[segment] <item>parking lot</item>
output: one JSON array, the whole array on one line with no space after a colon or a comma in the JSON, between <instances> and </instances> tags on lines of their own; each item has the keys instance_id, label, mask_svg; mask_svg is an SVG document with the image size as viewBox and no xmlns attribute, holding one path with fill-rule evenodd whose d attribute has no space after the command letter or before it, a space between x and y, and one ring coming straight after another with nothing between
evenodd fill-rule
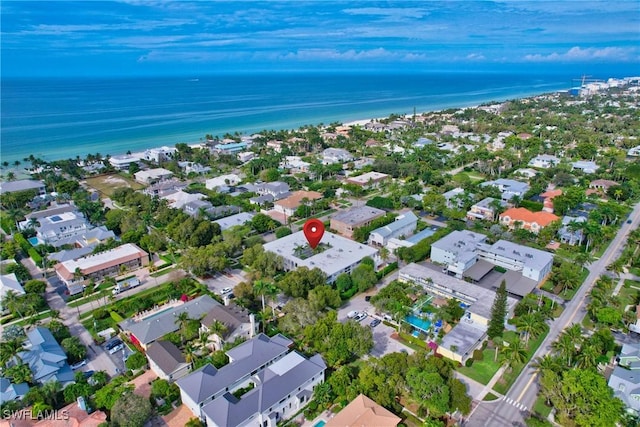
<instances>
[{"instance_id":1,"label":"parking lot","mask_svg":"<svg viewBox=\"0 0 640 427\"><path fill-rule=\"evenodd\" d=\"M245 280L244 274L245 274L242 270L234 269L227 273L218 273L214 276L210 278L204 279L200 279L200 281L206 284L209 290L219 295L220 295L224 288L229 288L233 289L238 284Z\"/></svg>"},{"instance_id":2,"label":"parking lot","mask_svg":"<svg viewBox=\"0 0 640 427\"><path fill-rule=\"evenodd\" d=\"M395 332L395 329L380 322L378 325L372 328L374 344L374 347L370 353L373 356L378 357L395 352L406 351L409 355L415 351L394 339L390 335ZM365 294L360 294L354 297L346 304L338 310L338 320L345 323L349 318L349 313L355 311L359 313L367 312L367 316L361 319L360 323L364 326L370 327L371 320L378 319L383 320L381 316L375 313L376 308L367 301L365 297L374 295L378 290L373 289Z\"/></svg>"}]
</instances>

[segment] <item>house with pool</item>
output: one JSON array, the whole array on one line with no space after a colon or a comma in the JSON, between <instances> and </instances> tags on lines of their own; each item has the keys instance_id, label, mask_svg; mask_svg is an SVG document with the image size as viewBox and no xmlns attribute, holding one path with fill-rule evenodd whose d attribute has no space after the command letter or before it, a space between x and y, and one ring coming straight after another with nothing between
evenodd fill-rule
<instances>
[{"instance_id":1,"label":"house with pool","mask_svg":"<svg viewBox=\"0 0 640 427\"><path fill-rule=\"evenodd\" d=\"M421 313L422 305L429 302L430 297L444 298L448 300L454 298L460 302L460 306L465 309L465 313L458 324L451 329L444 337L437 349L438 353L453 360L464 363L480 345L485 338L491 316L491 309L496 295L495 291L459 279L427 266L411 263L399 270L399 281L420 285L429 296L426 301L422 300L415 306L413 312L405 320L416 330L422 332L428 331L431 326L432 319L425 318ZM515 298L507 297L508 312L510 316L517 302ZM442 324L438 325L437 320L433 325L433 332L438 331Z\"/></svg>"}]
</instances>

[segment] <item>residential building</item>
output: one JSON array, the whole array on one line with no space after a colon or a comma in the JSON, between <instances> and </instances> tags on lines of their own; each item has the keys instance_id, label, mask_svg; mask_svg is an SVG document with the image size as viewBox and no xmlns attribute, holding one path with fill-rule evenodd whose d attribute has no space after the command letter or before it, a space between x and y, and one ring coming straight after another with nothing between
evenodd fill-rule
<instances>
[{"instance_id":1,"label":"residential building","mask_svg":"<svg viewBox=\"0 0 640 427\"><path fill-rule=\"evenodd\" d=\"M538 174L538 171L528 168L522 168L515 171L515 175L520 175L526 178L530 179L534 177Z\"/></svg>"},{"instance_id":2,"label":"residential building","mask_svg":"<svg viewBox=\"0 0 640 427\"><path fill-rule=\"evenodd\" d=\"M261 333L255 337L225 352L229 358L229 364L217 369L212 365L206 365L176 382L181 392L182 402L199 418L204 418L201 409L204 405L228 392L244 386L253 375L263 370L289 353L293 341L280 334L270 337Z\"/></svg>"},{"instance_id":3,"label":"residential building","mask_svg":"<svg viewBox=\"0 0 640 427\"><path fill-rule=\"evenodd\" d=\"M207 426L218 427L251 426L275 427L296 414L306 406L312 398L314 388L319 384L323 383L326 365L321 356L317 354L308 358L294 350L247 379L246 385L254 384L252 389L238 398L233 395L231 389L218 398L211 401L202 407L202 412Z\"/></svg>"},{"instance_id":4,"label":"residential building","mask_svg":"<svg viewBox=\"0 0 640 427\"><path fill-rule=\"evenodd\" d=\"M53 336L50 330L44 327L38 326L27 333L27 339L24 351L19 352L18 355L23 363L27 364L31 370L34 382L44 384L45 382L54 380L60 382L63 387L68 384L74 381L74 374L67 362L67 356L62 348Z\"/></svg>"},{"instance_id":5,"label":"residential building","mask_svg":"<svg viewBox=\"0 0 640 427\"><path fill-rule=\"evenodd\" d=\"M208 173L212 170L210 166L204 166L198 163L184 161L186 162L178 162L179 167L188 175L192 173L199 174L199 175Z\"/></svg>"},{"instance_id":6,"label":"residential building","mask_svg":"<svg viewBox=\"0 0 640 427\"><path fill-rule=\"evenodd\" d=\"M217 152L227 154L234 154L240 152L246 151L248 145L247 142L242 141L240 142L231 142L219 144L214 145L214 148Z\"/></svg>"},{"instance_id":7,"label":"residential building","mask_svg":"<svg viewBox=\"0 0 640 427\"><path fill-rule=\"evenodd\" d=\"M445 203L447 208L452 209L459 209L463 207L465 198L473 199L475 196L474 194L466 192L467 191L459 187L446 192L443 195L446 201Z\"/></svg>"},{"instance_id":8,"label":"residential building","mask_svg":"<svg viewBox=\"0 0 640 427\"><path fill-rule=\"evenodd\" d=\"M188 193L181 190L168 194L161 197L162 200L167 200L169 207L176 209L182 209L186 204L206 198L205 194L199 193Z\"/></svg>"},{"instance_id":9,"label":"residential building","mask_svg":"<svg viewBox=\"0 0 640 427\"><path fill-rule=\"evenodd\" d=\"M278 140L269 140L271 141L267 141L266 146L267 148L276 152L279 153L282 151L282 147L284 143L284 141Z\"/></svg>"},{"instance_id":10,"label":"residential building","mask_svg":"<svg viewBox=\"0 0 640 427\"><path fill-rule=\"evenodd\" d=\"M174 178L154 183L142 190L143 193L153 197L153 196L157 196L161 197L183 190L187 187L187 183Z\"/></svg>"},{"instance_id":11,"label":"residential building","mask_svg":"<svg viewBox=\"0 0 640 427\"><path fill-rule=\"evenodd\" d=\"M621 352L618 358L618 364L612 372L608 382L609 387L613 389L614 395L623 401L626 406L628 411L636 415L640 412L640 344L629 344L625 343L622 347Z\"/></svg>"},{"instance_id":12,"label":"residential building","mask_svg":"<svg viewBox=\"0 0 640 427\"><path fill-rule=\"evenodd\" d=\"M287 170L291 173L304 173L309 172L311 163L302 160L301 156L286 156L284 160L279 164L280 168Z\"/></svg>"},{"instance_id":13,"label":"residential building","mask_svg":"<svg viewBox=\"0 0 640 427\"><path fill-rule=\"evenodd\" d=\"M217 223L220 227L221 231L226 230L234 226L243 225L252 221L254 214L246 212L241 212L233 215L218 219L213 222Z\"/></svg>"},{"instance_id":14,"label":"residential building","mask_svg":"<svg viewBox=\"0 0 640 427\"><path fill-rule=\"evenodd\" d=\"M503 279L507 282L507 289L510 293L521 297L528 294L537 285L544 281L550 272L553 264L553 255L547 252L520 245L504 240L500 240L491 245L486 242L487 236L482 234L469 231L454 231L433 243L431 249L431 261L444 267L443 271L460 279L467 278L474 282L479 282L492 272L495 266L499 266L513 272L498 276L492 286L496 288Z\"/></svg>"},{"instance_id":15,"label":"residential building","mask_svg":"<svg viewBox=\"0 0 640 427\"><path fill-rule=\"evenodd\" d=\"M354 156L348 151L344 149L336 148L328 148L323 151L322 156L323 156L322 163L326 165L337 163L345 163L353 160Z\"/></svg>"},{"instance_id":16,"label":"residential building","mask_svg":"<svg viewBox=\"0 0 640 427\"><path fill-rule=\"evenodd\" d=\"M548 169L557 165L560 163L560 159L553 155L542 154L535 157L529 161L528 166L532 167Z\"/></svg>"},{"instance_id":17,"label":"residential building","mask_svg":"<svg viewBox=\"0 0 640 427\"><path fill-rule=\"evenodd\" d=\"M36 195L42 195L46 194L46 188L44 182L37 180L30 180L26 179L24 180L20 180L8 181L0 182L0 194L33 190L35 191Z\"/></svg>"},{"instance_id":18,"label":"residential building","mask_svg":"<svg viewBox=\"0 0 640 427\"><path fill-rule=\"evenodd\" d=\"M386 246L390 239L413 234L417 226L418 217L410 210L402 212L392 223L372 231L369 236L368 244L383 247L381 246Z\"/></svg>"},{"instance_id":19,"label":"residential building","mask_svg":"<svg viewBox=\"0 0 640 427\"><path fill-rule=\"evenodd\" d=\"M127 333L133 343L139 345L146 350L150 344L158 340L170 332L174 332L179 329L179 325L176 321L177 317L182 313L187 313L189 319L199 319L209 313L212 309L221 304L208 295L204 295L183 303L179 301L174 302L149 313L144 313L135 317L122 321L119 325L123 331Z\"/></svg>"},{"instance_id":20,"label":"residential building","mask_svg":"<svg viewBox=\"0 0 640 427\"><path fill-rule=\"evenodd\" d=\"M586 161L583 160L574 162L571 163L572 167L572 170L579 170L586 174L594 174L599 168L599 166L593 161Z\"/></svg>"},{"instance_id":21,"label":"residential building","mask_svg":"<svg viewBox=\"0 0 640 427\"><path fill-rule=\"evenodd\" d=\"M144 153L135 153L133 154L121 155L113 156L109 158L109 163L116 169L120 171L126 171L130 169L131 164L140 162L144 155Z\"/></svg>"},{"instance_id":22,"label":"residential building","mask_svg":"<svg viewBox=\"0 0 640 427\"><path fill-rule=\"evenodd\" d=\"M164 341L160 340L153 343L147 348L146 355L150 368L160 378L172 382L177 380L188 374L190 369L191 364L186 362L185 358L176 345L168 341Z\"/></svg>"},{"instance_id":23,"label":"residential building","mask_svg":"<svg viewBox=\"0 0 640 427\"><path fill-rule=\"evenodd\" d=\"M515 197L522 198L526 192L531 188L527 183L509 179L504 179L500 178L500 179L492 181L485 182L479 185L483 186L492 186L498 189L501 193L501 199L506 202L510 201Z\"/></svg>"},{"instance_id":24,"label":"residential building","mask_svg":"<svg viewBox=\"0 0 640 427\"><path fill-rule=\"evenodd\" d=\"M327 277L327 283L333 283L340 274L345 273L350 274L360 263L363 258L372 257L377 266L379 262L377 250L366 245L359 243L329 232L325 232L319 245L316 250L312 251L302 230L295 233L265 244L264 249L282 257L284 269L288 271L304 266L310 269L319 268Z\"/></svg>"},{"instance_id":25,"label":"residential building","mask_svg":"<svg viewBox=\"0 0 640 427\"><path fill-rule=\"evenodd\" d=\"M227 175L222 175L211 179L207 179L205 183L205 187L209 190L215 190L219 188L219 187L232 186L238 185L241 181L241 179L238 175L234 174L225 174Z\"/></svg>"},{"instance_id":26,"label":"residential building","mask_svg":"<svg viewBox=\"0 0 640 427\"><path fill-rule=\"evenodd\" d=\"M470 210L467 213L467 218L471 220L480 219L490 221L494 221L496 218L496 214L499 209L506 207L506 202L490 197L488 197L471 206Z\"/></svg>"},{"instance_id":27,"label":"residential building","mask_svg":"<svg viewBox=\"0 0 640 427\"><path fill-rule=\"evenodd\" d=\"M9 379L0 376L0 402L4 403L9 402L16 400L21 400L27 393L30 389L29 385L25 382L17 384L12 383Z\"/></svg>"},{"instance_id":28,"label":"residential building","mask_svg":"<svg viewBox=\"0 0 640 427\"><path fill-rule=\"evenodd\" d=\"M177 148L173 147L163 146L149 149L145 151L143 155L145 160L152 161L158 163L170 160L172 159L177 151Z\"/></svg>"},{"instance_id":29,"label":"residential building","mask_svg":"<svg viewBox=\"0 0 640 427\"><path fill-rule=\"evenodd\" d=\"M573 246L577 244L581 244L584 238L584 233L582 229L576 229L570 224L574 223L577 224L582 223L587 221L587 217L578 216L574 217L570 216L564 216L562 219L562 227L558 231L558 237L561 242Z\"/></svg>"},{"instance_id":30,"label":"residential building","mask_svg":"<svg viewBox=\"0 0 640 427\"><path fill-rule=\"evenodd\" d=\"M134 179L138 182L144 184L150 185L161 181L169 179L173 176L173 172L163 168L156 168L152 169L139 171L134 174Z\"/></svg>"},{"instance_id":31,"label":"residential building","mask_svg":"<svg viewBox=\"0 0 640 427\"><path fill-rule=\"evenodd\" d=\"M237 156L239 161L243 163L249 162L251 160L255 158L255 153L250 151L244 151L236 153Z\"/></svg>"},{"instance_id":32,"label":"residential building","mask_svg":"<svg viewBox=\"0 0 640 427\"><path fill-rule=\"evenodd\" d=\"M0 275L0 313L5 312L4 299L8 292L12 292L17 295L24 295L25 291L14 273Z\"/></svg>"},{"instance_id":33,"label":"residential building","mask_svg":"<svg viewBox=\"0 0 640 427\"><path fill-rule=\"evenodd\" d=\"M201 215L205 217L209 217L209 212L214 208L211 202L204 200L198 199L186 203L181 207L182 211L193 217L197 217Z\"/></svg>"},{"instance_id":34,"label":"residential building","mask_svg":"<svg viewBox=\"0 0 640 427\"><path fill-rule=\"evenodd\" d=\"M619 185L619 183L615 181L604 179L597 179L599 180L594 180L590 182L589 187L590 189L594 189L601 190L606 193L610 187L614 186Z\"/></svg>"},{"instance_id":35,"label":"residential building","mask_svg":"<svg viewBox=\"0 0 640 427\"><path fill-rule=\"evenodd\" d=\"M532 212L525 208L510 208L498 216L501 224L506 226L510 229L521 228L532 232L538 234L540 230L547 226L553 222L559 220L559 217L551 213L543 211L537 212Z\"/></svg>"},{"instance_id":36,"label":"residential building","mask_svg":"<svg viewBox=\"0 0 640 427\"><path fill-rule=\"evenodd\" d=\"M82 292L87 281L91 279L98 281L107 276L115 276L119 274L124 270L133 270L145 266L149 263L149 258L148 254L136 245L131 243L127 243L113 249L103 252L83 257L76 260L71 260L62 262L55 265L54 268L59 279L67 286L68 290L71 295Z\"/></svg>"},{"instance_id":37,"label":"residential building","mask_svg":"<svg viewBox=\"0 0 640 427\"><path fill-rule=\"evenodd\" d=\"M543 201L543 211L545 212L554 213L554 208L553 199L563 194L561 189L554 189L552 190L548 190L540 194L539 196Z\"/></svg>"},{"instance_id":38,"label":"residential building","mask_svg":"<svg viewBox=\"0 0 640 427\"><path fill-rule=\"evenodd\" d=\"M252 184L246 184L242 186L248 191L254 192L261 196L265 196L267 195L272 197L272 201L275 200L279 200L289 196L291 194L289 185L286 182L277 181L266 183L260 182Z\"/></svg>"},{"instance_id":39,"label":"residential building","mask_svg":"<svg viewBox=\"0 0 640 427\"><path fill-rule=\"evenodd\" d=\"M388 240L386 247L390 252L400 247L411 247L423 240L431 236L436 233L438 227L433 226L424 229L421 231L408 237L400 238L392 238Z\"/></svg>"},{"instance_id":40,"label":"residential building","mask_svg":"<svg viewBox=\"0 0 640 427\"><path fill-rule=\"evenodd\" d=\"M353 177L349 177L346 181L348 183L357 185L366 189L377 187L383 182L388 179L389 179L389 175L377 172L368 172L358 176Z\"/></svg>"},{"instance_id":41,"label":"residential building","mask_svg":"<svg viewBox=\"0 0 640 427\"><path fill-rule=\"evenodd\" d=\"M388 427L397 427L402 419L363 394L360 394L334 416L327 421L324 427L360 427L365 426Z\"/></svg>"},{"instance_id":42,"label":"residential building","mask_svg":"<svg viewBox=\"0 0 640 427\"><path fill-rule=\"evenodd\" d=\"M298 207L300 207L306 199L310 203L323 197L322 193L314 191L305 191L301 190L293 192L290 196L279 200L274 203L274 210L279 213L283 214L287 217L294 216Z\"/></svg>"},{"instance_id":43,"label":"residential building","mask_svg":"<svg viewBox=\"0 0 640 427\"><path fill-rule=\"evenodd\" d=\"M640 155L640 145L634 147L629 149L627 152L627 156L632 157L639 157Z\"/></svg>"},{"instance_id":44,"label":"residential building","mask_svg":"<svg viewBox=\"0 0 640 427\"><path fill-rule=\"evenodd\" d=\"M385 215L385 211L377 208L366 206L361 206L359 207L354 207L337 213L330 219L330 228L347 238L352 238L354 230L361 227L369 225L374 220Z\"/></svg>"},{"instance_id":45,"label":"residential building","mask_svg":"<svg viewBox=\"0 0 640 427\"><path fill-rule=\"evenodd\" d=\"M214 334L213 339L216 349L220 350L225 342L233 342L237 339L252 339L256 334L258 329L254 314L250 313L244 308L234 303L230 303L227 305L217 305L213 307L201 321L201 330ZM212 325L217 322L224 326L224 330L220 333L216 333Z\"/></svg>"},{"instance_id":46,"label":"residential building","mask_svg":"<svg viewBox=\"0 0 640 427\"><path fill-rule=\"evenodd\" d=\"M495 296L495 291L474 284L466 282L422 265L412 263L400 269L398 280L417 284L423 287L426 292L432 295L449 299L454 298L464 304L465 312L461 320L445 337L437 350L439 354L462 363L472 355L474 350L479 347L485 336L491 316L491 310ZM514 298L507 296L507 310L510 314L518 301Z\"/></svg>"},{"instance_id":47,"label":"residential building","mask_svg":"<svg viewBox=\"0 0 640 427\"><path fill-rule=\"evenodd\" d=\"M39 243L50 245L57 247L67 244L73 243L75 237L83 234L92 227L81 212L77 211L72 211L43 217L38 219L39 226L36 227L36 233Z\"/></svg>"}]
</instances>

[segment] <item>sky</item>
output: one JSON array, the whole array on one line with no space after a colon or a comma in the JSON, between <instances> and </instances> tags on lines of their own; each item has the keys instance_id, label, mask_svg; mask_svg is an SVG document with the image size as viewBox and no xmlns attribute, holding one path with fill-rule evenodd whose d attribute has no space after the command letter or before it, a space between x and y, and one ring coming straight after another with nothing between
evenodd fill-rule
<instances>
[{"instance_id":1,"label":"sky","mask_svg":"<svg viewBox=\"0 0 640 427\"><path fill-rule=\"evenodd\" d=\"M640 1L481 1L298 1L158 1L132 0L111 2L93 1L4 1L0 2L1 24L1 72L3 77L28 76L134 76L253 72L316 71L326 70L355 71L496 70L517 68L523 70L559 68L580 64L615 66L640 72Z\"/></svg>"}]
</instances>

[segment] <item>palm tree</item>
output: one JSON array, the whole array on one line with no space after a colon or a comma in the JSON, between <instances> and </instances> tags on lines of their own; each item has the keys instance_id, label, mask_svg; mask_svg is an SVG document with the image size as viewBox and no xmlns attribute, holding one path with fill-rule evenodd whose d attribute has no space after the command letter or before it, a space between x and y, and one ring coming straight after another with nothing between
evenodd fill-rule
<instances>
[{"instance_id":1,"label":"palm tree","mask_svg":"<svg viewBox=\"0 0 640 427\"><path fill-rule=\"evenodd\" d=\"M45 402L53 408L57 407L58 403L58 397L61 390L62 392L62 386L60 382L56 380L51 380L44 383L41 388Z\"/></svg>"},{"instance_id":2,"label":"palm tree","mask_svg":"<svg viewBox=\"0 0 640 427\"><path fill-rule=\"evenodd\" d=\"M276 295L278 291L274 284L266 281L259 280L254 283L254 292L261 295L262 303L262 308L264 311L266 306L265 301L265 295L271 296Z\"/></svg>"},{"instance_id":3,"label":"palm tree","mask_svg":"<svg viewBox=\"0 0 640 427\"><path fill-rule=\"evenodd\" d=\"M509 342L502 349L502 362L510 371L515 365L524 363L528 359L528 354L525 345L519 337Z\"/></svg>"},{"instance_id":4,"label":"palm tree","mask_svg":"<svg viewBox=\"0 0 640 427\"><path fill-rule=\"evenodd\" d=\"M20 310L21 304L21 296L12 290L8 290L2 299L2 305L7 308L11 312L17 312L20 318L23 319L24 317Z\"/></svg>"},{"instance_id":5,"label":"palm tree","mask_svg":"<svg viewBox=\"0 0 640 427\"><path fill-rule=\"evenodd\" d=\"M18 354L23 348L23 338L16 338L11 340L3 341L0 345L0 364L4 367L6 367L7 362L16 357L20 363L21 361Z\"/></svg>"},{"instance_id":6,"label":"palm tree","mask_svg":"<svg viewBox=\"0 0 640 427\"><path fill-rule=\"evenodd\" d=\"M584 369L592 369L597 367L598 363L597 359L601 355L599 350L596 345L584 345L580 350L577 356L577 367Z\"/></svg>"},{"instance_id":7,"label":"palm tree","mask_svg":"<svg viewBox=\"0 0 640 427\"><path fill-rule=\"evenodd\" d=\"M197 360L197 356L195 352L195 347L190 343L188 343L185 347L184 349L185 361L191 365L193 367L193 363Z\"/></svg>"},{"instance_id":8,"label":"palm tree","mask_svg":"<svg viewBox=\"0 0 640 427\"><path fill-rule=\"evenodd\" d=\"M560 335L557 341L552 344L553 349L558 352L561 358L565 360L568 367L572 366L572 359L574 354L576 350L576 343L570 336L564 333Z\"/></svg>"},{"instance_id":9,"label":"palm tree","mask_svg":"<svg viewBox=\"0 0 640 427\"><path fill-rule=\"evenodd\" d=\"M542 374L547 371L557 372L561 370L562 367L557 358L548 354L541 357L538 357L532 365L536 370L537 374Z\"/></svg>"},{"instance_id":10,"label":"palm tree","mask_svg":"<svg viewBox=\"0 0 640 427\"><path fill-rule=\"evenodd\" d=\"M19 364L5 370L4 373L7 377L11 378L13 383L17 384L22 383L33 383L33 374L29 366L23 363L19 363Z\"/></svg>"},{"instance_id":11,"label":"palm tree","mask_svg":"<svg viewBox=\"0 0 640 427\"><path fill-rule=\"evenodd\" d=\"M546 329L546 325L541 317L538 313L528 313L519 317L516 322L517 329L521 332L525 334L525 345L528 345L528 341L531 336L536 337Z\"/></svg>"},{"instance_id":12,"label":"palm tree","mask_svg":"<svg viewBox=\"0 0 640 427\"><path fill-rule=\"evenodd\" d=\"M228 329L223 323L217 320L214 320L210 326L208 327L211 334L215 335L217 338L221 349L223 342L223 338Z\"/></svg>"},{"instance_id":13,"label":"palm tree","mask_svg":"<svg viewBox=\"0 0 640 427\"><path fill-rule=\"evenodd\" d=\"M190 319L189 315L186 311L182 311L184 312L179 313L176 317L175 323L179 325L179 327L181 335L182 345L184 345L185 339L186 329Z\"/></svg>"}]
</instances>

